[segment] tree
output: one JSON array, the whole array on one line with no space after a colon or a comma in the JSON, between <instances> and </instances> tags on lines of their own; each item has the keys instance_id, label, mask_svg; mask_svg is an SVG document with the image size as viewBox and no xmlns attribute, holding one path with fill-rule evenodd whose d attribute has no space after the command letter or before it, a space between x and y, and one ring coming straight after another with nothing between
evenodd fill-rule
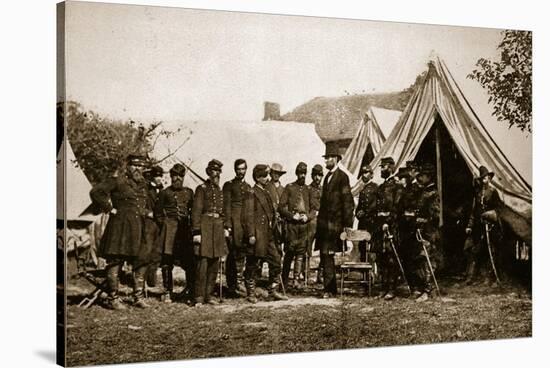
<instances>
[{"instance_id":1,"label":"tree","mask_svg":"<svg viewBox=\"0 0 550 368\"><path fill-rule=\"evenodd\" d=\"M118 121L102 117L92 111L84 111L81 105L76 102L67 102L62 109L62 118L67 124L67 135L79 165L92 184L96 184L117 173L124 166L126 158L129 154L140 154L148 157L151 165L159 164L169 156L160 158L152 156L155 143L160 136L169 137L180 132L180 128L174 131L162 129L162 122L155 122L146 127L132 120L126 121ZM60 107L58 104L58 116ZM176 153L176 149L170 156Z\"/></svg>"},{"instance_id":2,"label":"tree","mask_svg":"<svg viewBox=\"0 0 550 368\"><path fill-rule=\"evenodd\" d=\"M531 132L532 118L532 33L528 31L502 30L503 39L497 48L501 52L499 61L493 61L483 58L479 59L473 72L469 74L468 78L478 81L490 96L488 102L493 105L493 115L497 117L497 121L507 121L510 127L515 125L523 131Z\"/></svg>"}]
</instances>

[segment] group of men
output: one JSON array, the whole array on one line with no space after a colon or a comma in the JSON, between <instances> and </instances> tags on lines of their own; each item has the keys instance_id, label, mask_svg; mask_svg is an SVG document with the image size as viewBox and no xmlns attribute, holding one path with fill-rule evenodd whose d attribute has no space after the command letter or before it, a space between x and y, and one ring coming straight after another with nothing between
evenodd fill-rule
<instances>
[{"instance_id":1,"label":"group of men","mask_svg":"<svg viewBox=\"0 0 550 368\"><path fill-rule=\"evenodd\" d=\"M399 280L408 282L413 295L420 301L426 300L432 292L434 271L440 263L439 234L440 206L433 164L419 166L412 162L395 174L395 163L390 156L381 160L382 184L373 183L373 169L367 165L361 168L362 189L356 209L348 175L337 166L341 156L335 148L327 147L325 158L326 175L321 164L311 168L311 183L306 185L307 165L301 161L295 168L296 181L284 186L280 183L280 177L287 173L280 164L257 164L252 169L253 186L246 182L247 162L241 158L234 162L235 178L221 186L220 179L223 163L213 158L206 167L207 180L193 191L183 185L187 168L178 162L170 170L170 186L162 188L163 169L157 166L150 168L146 156L130 155L126 161L126 171L94 187L89 193L95 205L110 215L98 252L107 262L106 268L108 292L107 305L113 309L127 309L118 294L119 277L124 263L131 264L133 277L133 305L142 308L148 307L144 291L147 282L154 284L157 268L161 268L164 302L171 303L174 298L173 267L178 263L185 271L186 287L181 295L193 305L217 304L214 292L217 276L221 269L220 260L226 259L225 274L229 297L245 297L250 303L256 303L256 285L264 263L268 265L268 293L271 300L286 300L285 291L292 287L300 290L302 275L307 279L308 261L313 249L319 250L324 299L337 294L335 254L343 249L341 233L352 226L355 216L359 222L358 228L372 233L372 241L359 243L361 260L377 263L381 277L384 300L394 299ZM472 218L465 232L479 236L481 215L489 210L486 198L490 195L490 208L498 205L498 192L481 189L474 199ZM468 271L473 275L477 259L477 245L470 253ZM479 180L488 188L485 177L493 177L483 166ZM289 283L291 267L294 281Z\"/></svg>"}]
</instances>

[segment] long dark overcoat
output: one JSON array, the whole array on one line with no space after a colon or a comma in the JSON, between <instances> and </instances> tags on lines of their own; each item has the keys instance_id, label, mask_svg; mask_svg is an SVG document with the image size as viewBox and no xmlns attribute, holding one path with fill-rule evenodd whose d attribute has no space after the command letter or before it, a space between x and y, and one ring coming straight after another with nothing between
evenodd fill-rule
<instances>
[{"instance_id":1,"label":"long dark overcoat","mask_svg":"<svg viewBox=\"0 0 550 368\"><path fill-rule=\"evenodd\" d=\"M256 239L256 243L249 246L247 253L258 257L263 258L267 256L269 247L274 245L274 224L275 216L274 207L268 192L257 185L248 192L245 198L242 216L243 228L246 241L253 235Z\"/></svg>"},{"instance_id":2,"label":"long dark overcoat","mask_svg":"<svg viewBox=\"0 0 550 368\"><path fill-rule=\"evenodd\" d=\"M192 216L192 229L193 235L201 235L201 242L200 246L195 248L195 255L202 257L215 258L224 256L228 254L228 249L224 235L224 218L223 195L221 188L209 180L203 184L198 186L195 192L193 203Z\"/></svg>"},{"instance_id":3,"label":"long dark overcoat","mask_svg":"<svg viewBox=\"0 0 550 368\"><path fill-rule=\"evenodd\" d=\"M145 181L137 182L127 176L127 175L113 177L94 187L90 192L91 201L105 213L109 213L112 209L116 209L116 214L111 213L98 249L98 254L103 257L133 257L143 258L147 256L141 253L145 250L142 245L144 233L144 220L146 216L152 214L148 204L148 190Z\"/></svg>"},{"instance_id":4,"label":"long dark overcoat","mask_svg":"<svg viewBox=\"0 0 550 368\"><path fill-rule=\"evenodd\" d=\"M320 207L317 219L317 224L315 248L325 254L342 250L342 242L340 239L340 235L345 227L350 227L353 225L354 203L348 175L339 169L336 169L328 181L326 176L324 180L320 203Z\"/></svg>"}]
</instances>

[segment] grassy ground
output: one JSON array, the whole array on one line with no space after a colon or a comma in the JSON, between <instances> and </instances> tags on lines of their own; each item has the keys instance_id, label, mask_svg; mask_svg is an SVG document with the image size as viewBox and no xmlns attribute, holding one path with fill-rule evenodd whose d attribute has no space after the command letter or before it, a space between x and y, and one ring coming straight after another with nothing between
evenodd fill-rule
<instances>
[{"instance_id":1,"label":"grassy ground","mask_svg":"<svg viewBox=\"0 0 550 368\"><path fill-rule=\"evenodd\" d=\"M253 306L242 300L230 299L219 305L193 308L183 303L164 304L155 298L150 298L152 309L142 310L131 307L128 311L111 311L96 305L84 310L71 303L68 308L67 355L69 365L84 365L247 355L400 345L522 337L530 337L532 332L531 311L531 296L521 289L509 287L497 289L482 286L462 287L442 282L445 291L443 299L434 299L421 303L402 297L389 302L381 299L348 295L341 299L318 299L313 291L299 295L289 295L291 300L283 302L260 302Z\"/></svg>"}]
</instances>

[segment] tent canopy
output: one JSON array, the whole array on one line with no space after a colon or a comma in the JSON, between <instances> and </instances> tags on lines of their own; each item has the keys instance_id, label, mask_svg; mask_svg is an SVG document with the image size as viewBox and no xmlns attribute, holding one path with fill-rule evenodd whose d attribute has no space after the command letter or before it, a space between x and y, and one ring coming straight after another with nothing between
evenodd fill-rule
<instances>
[{"instance_id":1,"label":"tent canopy","mask_svg":"<svg viewBox=\"0 0 550 368\"><path fill-rule=\"evenodd\" d=\"M90 215L81 215L91 202L89 195L92 186L82 171L77 164L76 158L70 144L67 139L63 139L57 158L57 218L60 220L64 218L63 214L65 211L66 221L86 221L90 222L95 221L96 216ZM66 196L66 202L63 203L64 196ZM65 174L65 181L63 181L63 174ZM64 182L64 186L60 184Z\"/></svg>"},{"instance_id":2,"label":"tent canopy","mask_svg":"<svg viewBox=\"0 0 550 368\"><path fill-rule=\"evenodd\" d=\"M355 135L343 156L341 164L353 177L358 178L360 168L366 158L369 163L378 153L397 122L401 113L400 111L383 109L382 108L370 107L364 116Z\"/></svg>"},{"instance_id":3,"label":"tent canopy","mask_svg":"<svg viewBox=\"0 0 550 368\"><path fill-rule=\"evenodd\" d=\"M505 204L511 209L527 218L531 216L532 188L513 166L495 142L472 108L443 61L438 58L429 63L429 70L421 87L415 92L397 124L378 154L371 163L375 169L375 178L380 179L380 170L379 165L382 158L389 156L393 157L396 163L396 168L405 166L406 160L414 160L423 142L438 117L447 131L470 172L474 177L478 175L478 169L480 165L484 165L495 173L493 184L499 192Z\"/></svg>"},{"instance_id":4,"label":"tent canopy","mask_svg":"<svg viewBox=\"0 0 550 368\"><path fill-rule=\"evenodd\" d=\"M199 177L206 179L205 169L209 161L214 158L219 160L224 164L220 182L223 183L234 178L234 161L239 158L246 159L248 166L246 181L252 185L252 168L257 164L261 163L270 165L276 162L281 164L288 173L281 177L281 184L288 184L296 179L294 174L297 163L301 161L307 163L309 173L313 165L322 163L325 146L315 131L315 125L308 123L269 121L248 122L236 121L201 121L197 122L174 122L166 123L165 128L181 130L178 134L168 137L160 137L154 147L153 156L158 160L163 160L160 164L167 172L173 164L180 162L189 167L194 173L189 170L184 180L186 185L194 189L203 182Z\"/></svg>"}]
</instances>

